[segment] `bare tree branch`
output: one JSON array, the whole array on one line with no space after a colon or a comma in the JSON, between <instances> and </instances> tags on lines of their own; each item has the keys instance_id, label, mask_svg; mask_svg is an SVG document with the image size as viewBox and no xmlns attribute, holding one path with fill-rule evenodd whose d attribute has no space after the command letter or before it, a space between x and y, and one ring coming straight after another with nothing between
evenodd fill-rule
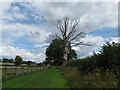
<instances>
[{"instance_id":1,"label":"bare tree branch","mask_svg":"<svg viewBox=\"0 0 120 90\"><path fill-rule=\"evenodd\" d=\"M92 46L93 45L86 43L84 43L80 45Z\"/></svg>"},{"instance_id":2,"label":"bare tree branch","mask_svg":"<svg viewBox=\"0 0 120 90\"><path fill-rule=\"evenodd\" d=\"M55 32L55 37L59 39L62 39L56 34Z\"/></svg>"},{"instance_id":3,"label":"bare tree branch","mask_svg":"<svg viewBox=\"0 0 120 90\"><path fill-rule=\"evenodd\" d=\"M48 35L50 36L48 37L55 38L55 35Z\"/></svg>"},{"instance_id":4,"label":"bare tree branch","mask_svg":"<svg viewBox=\"0 0 120 90\"><path fill-rule=\"evenodd\" d=\"M76 27L79 23L79 21L76 21L73 23L73 27L72 25L71 30L68 34L67 39L69 39L74 35L77 30Z\"/></svg>"},{"instance_id":5,"label":"bare tree branch","mask_svg":"<svg viewBox=\"0 0 120 90\"><path fill-rule=\"evenodd\" d=\"M86 43L80 42L78 43L72 43L71 42L72 46L84 45L88 46L92 46L93 45Z\"/></svg>"},{"instance_id":6,"label":"bare tree branch","mask_svg":"<svg viewBox=\"0 0 120 90\"><path fill-rule=\"evenodd\" d=\"M64 39L67 39L67 35L69 24L69 18L67 17L65 17L63 21L64 33Z\"/></svg>"},{"instance_id":7,"label":"bare tree branch","mask_svg":"<svg viewBox=\"0 0 120 90\"><path fill-rule=\"evenodd\" d=\"M79 36L84 37L86 34L83 32L81 32L79 33L70 40L71 41L72 41L78 37Z\"/></svg>"},{"instance_id":8,"label":"bare tree branch","mask_svg":"<svg viewBox=\"0 0 120 90\"><path fill-rule=\"evenodd\" d=\"M84 42L81 42L77 43L71 43L72 46L77 46L83 43Z\"/></svg>"}]
</instances>

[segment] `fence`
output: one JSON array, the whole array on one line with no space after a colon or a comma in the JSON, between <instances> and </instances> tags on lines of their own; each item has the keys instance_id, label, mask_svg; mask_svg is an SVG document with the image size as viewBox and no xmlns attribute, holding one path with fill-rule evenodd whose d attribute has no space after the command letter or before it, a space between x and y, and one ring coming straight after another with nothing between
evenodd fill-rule
<instances>
[{"instance_id":1,"label":"fence","mask_svg":"<svg viewBox=\"0 0 120 90\"><path fill-rule=\"evenodd\" d=\"M5 80L11 77L20 75L24 75L25 74L34 72L40 70L45 69L48 67L44 67L32 66L2 66L1 70L2 68L2 79Z\"/></svg>"}]
</instances>

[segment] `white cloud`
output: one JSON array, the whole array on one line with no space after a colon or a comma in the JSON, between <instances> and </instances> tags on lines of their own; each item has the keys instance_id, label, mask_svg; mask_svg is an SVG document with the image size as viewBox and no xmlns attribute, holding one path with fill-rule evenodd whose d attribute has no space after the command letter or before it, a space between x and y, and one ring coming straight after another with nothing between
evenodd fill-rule
<instances>
[{"instance_id":1,"label":"white cloud","mask_svg":"<svg viewBox=\"0 0 120 90\"><path fill-rule=\"evenodd\" d=\"M1 3L0 4L1 8L0 11L1 15L0 13L0 20L1 18L4 22L4 20L13 21L16 19L22 20L20 19L24 20L28 19L27 16L20 12L20 10L18 6L14 6L10 5L13 3L11 2L3 2Z\"/></svg>"},{"instance_id":2,"label":"white cloud","mask_svg":"<svg viewBox=\"0 0 120 90\"><path fill-rule=\"evenodd\" d=\"M49 36L50 32L46 32L43 30L39 30L41 31L32 32L29 38L29 41L37 43L40 42L45 43L47 37Z\"/></svg>"},{"instance_id":3,"label":"white cloud","mask_svg":"<svg viewBox=\"0 0 120 90\"><path fill-rule=\"evenodd\" d=\"M73 2L75 3L71 2L72 3L67 2L67 3L65 2L61 3L63 2L47 3L30 2L29 5L23 3L23 7L24 5L28 10L30 9L35 11L33 12L37 12L37 14L44 16L48 23L48 25L52 26L56 24L57 20L63 17L64 16L69 16L73 19L77 18L81 18L80 26L80 30L89 31L94 30L99 28L108 27L113 27L117 26L118 22L117 23L118 17L118 12L117 2L115 3L105 2L101 3L95 2L77 2L79 3ZM8 16L10 15L10 12L6 14L5 11L9 10L10 6L11 8L11 3L3 3L3 8L2 8L3 13L3 17L4 19L4 14L8 20L9 19L12 18L13 20L12 16ZM25 18L25 15L21 13L17 13L18 10L19 12L19 7L16 6L11 9L13 9L13 13L16 15L12 14L18 18ZM34 16L34 13L30 13L33 14ZM22 3L21 4L22 6Z\"/></svg>"},{"instance_id":4,"label":"white cloud","mask_svg":"<svg viewBox=\"0 0 120 90\"><path fill-rule=\"evenodd\" d=\"M100 36L96 36L88 35L86 37L81 39L81 41L85 42L85 43L89 42L92 46L99 46L103 45L103 44L106 39Z\"/></svg>"},{"instance_id":5,"label":"white cloud","mask_svg":"<svg viewBox=\"0 0 120 90\"><path fill-rule=\"evenodd\" d=\"M45 47L49 45L49 43L46 43L42 44L35 44L34 47Z\"/></svg>"},{"instance_id":6,"label":"white cloud","mask_svg":"<svg viewBox=\"0 0 120 90\"><path fill-rule=\"evenodd\" d=\"M0 57L4 57L3 56L11 58L15 58L16 55L20 55L23 59L24 60L28 61L28 60L37 62L41 62L44 61L45 55L43 53L35 54L34 54L27 50L13 47L14 46L0 46Z\"/></svg>"},{"instance_id":7,"label":"white cloud","mask_svg":"<svg viewBox=\"0 0 120 90\"><path fill-rule=\"evenodd\" d=\"M110 43L114 42L117 43L119 42L120 44L119 39L120 41L120 37L113 37L109 38L111 39Z\"/></svg>"},{"instance_id":8,"label":"white cloud","mask_svg":"<svg viewBox=\"0 0 120 90\"><path fill-rule=\"evenodd\" d=\"M117 21L118 18L117 17L118 13L117 3L108 3L102 2L104 3L91 2L87 3L81 2L75 3L77 2L68 3L64 2L63 4L62 2L56 3L58 2L52 3L42 3L30 2L29 5L24 3L21 3L21 5L25 6L28 10L30 9L32 10L41 16L44 16L47 21L47 24L46 24L47 30L44 30L46 28L42 27L43 30L42 31L44 31L43 33L45 34L47 32L56 32L60 33L54 28L56 28L56 24L58 19L62 18L64 16L70 16L71 19L74 19L81 18L81 21L78 27L79 27L79 31L82 31L89 32L93 30L99 29L105 27L116 27L118 22ZM14 30L14 27L17 27L18 29L29 30L33 29L34 31L36 30L32 28L34 27L39 27L36 25L29 25L29 28L28 25L23 25L19 23L20 24L13 24L15 25L8 24L7 26L3 24L3 30L9 30L9 28L13 30ZM17 13L15 12L19 11L19 7L17 6L16 5L13 9L14 13ZM8 10L10 8L10 4L4 6L7 8L2 11L4 11ZM21 12L20 16L16 14L15 15L22 18L24 17L22 13ZM38 42L39 41L34 38L36 42L37 41ZM34 13L30 13L33 14L34 16ZM4 15L6 15L5 12ZM40 30L38 28L36 29ZM38 16L37 17L38 19ZM21 28L18 28L19 27Z\"/></svg>"},{"instance_id":9,"label":"white cloud","mask_svg":"<svg viewBox=\"0 0 120 90\"><path fill-rule=\"evenodd\" d=\"M65 0L67 1L63 0L43 0L45 1L41 0L17 0L17 2L118 2L120 0L99 0L101 1L97 0ZM16 0L14 0L1 0L1 2L12 2Z\"/></svg>"},{"instance_id":10,"label":"white cloud","mask_svg":"<svg viewBox=\"0 0 120 90\"><path fill-rule=\"evenodd\" d=\"M11 15L5 13L10 9L11 5L11 2L6 2L8 3L2 2L0 4L1 7L0 12L0 19L1 19L5 18L3 19L13 20L13 16L12 18Z\"/></svg>"},{"instance_id":11,"label":"white cloud","mask_svg":"<svg viewBox=\"0 0 120 90\"><path fill-rule=\"evenodd\" d=\"M113 42L118 43L118 42L120 38L120 37L114 37L108 38L104 38L100 36L96 36L88 35L86 37L81 40L85 43L90 42L89 44L93 46L88 46L82 45L74 47L71 47L77 52L78 56L78 57L83 58L87 56L89 56L93 55L93 50L95 53L99 53L100 49L101 51L101 46L104 46L102 45L109 41L111 44Z\"/></svg>"},{"instance_id":12,"label":"white cloud","mask_svg":"<svg viewBox=\"0 0 120 90\"><path fill-rule=\"evenodd\" d=\"M77 51L78 57L82 58L83 57L92 55L92 53L93 51L98 52L100 50L100 46L102 46L105 42L106 39L100 36L96 36L88 35L86 37L81 40L82 41L85 43L90 42L89 44L92 46L81 45L76 47L73 47L73 49Z\"/></svg>"},{"instance_id":13,"label":"white cloud","mask_svg":"<svg viewBox=\"0 0 120 90\"><path fill-rule=\"evenodd\" d=\"M77 18L81 18L81 21L79 26L80 30L88 32L92 30L93 30L105 27L116 27L118 23L117 20L118 20L117 16L118 18L118 12L117 12L118 10L117 3L104 3L106 2L100 3L93 2L86 3L82 2L78 3L62 3L58 2L60 3L30 3L32 7L33 7L42 15L44 15L47 20L47 22L48 22L50 26L52 26L56 24L58 19L62 18L64 16L71 16L69 17L73 19Z\"/></svg>"},{"instance_id":14,"label":"white cloud","mask_svg":"<svg viewBox=\"0 0 120 90\"><path fill-rule=\"evenodd\" d=\"M7 43L8 42L12 40L12 42L18 38L20 37L27 36L27 40L29 40L31 42L36 43L41 42L45 42L47 37L49 36L50 32L46 32L45 30L40 27L33 24L29 25L31 24L23 24L19 23L11 24L4 24L3 22L2 31L1 33L4 35L6 33L8 33L11 38L11 40L10 39L10 38L4 37L4 39L3 37L4 41L8 41L3 43ZM6 44L9 45L11 44Z\"/></svg>"},{"instance_id":15,"label":"white cloud","mask_svg":"<svg viewBox=\"0 0 120 90\"><path fill-rule=\"evenodd\" d=\"M20 13L13 13L13 17L16 19L20 19L21 21L21 19L25 20L28 19L26 16Z\"/></svg>"}]
</instances>

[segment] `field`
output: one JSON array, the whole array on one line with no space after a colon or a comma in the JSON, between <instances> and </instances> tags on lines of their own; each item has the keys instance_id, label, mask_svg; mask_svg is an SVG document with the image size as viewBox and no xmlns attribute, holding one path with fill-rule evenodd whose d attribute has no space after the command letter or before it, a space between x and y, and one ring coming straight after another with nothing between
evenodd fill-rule
<instances>
[{"instance_id":1,"label":"field","mask_svg":"<svg viewBox=\"0 0 120 90\"><path fill-rule=\"evenodd\" d=\"M65 77L63 77L58 69L47 69L45 70L37 71L33 73L28 74L21 76L19 76L15 78L8 80L3 81L2 85L4 89L5 88L70 88L69 84L68 86L68 81L63 78Z\"/></svg>"}]
</instances>

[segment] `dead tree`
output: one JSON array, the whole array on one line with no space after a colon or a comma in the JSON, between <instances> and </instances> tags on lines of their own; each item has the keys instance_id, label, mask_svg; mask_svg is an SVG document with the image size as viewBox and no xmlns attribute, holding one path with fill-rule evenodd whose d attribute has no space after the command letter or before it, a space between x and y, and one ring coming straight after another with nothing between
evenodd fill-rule
<instances>
[{"instance_id":1,"label":"dead tree","mask_svg":"<svg viewBox=\"0 0 120 90\"><path fill-rule=\"evenodd\" d=\"M68 49L69 45L73 46L84 45L88 45L89 47L89 44L88 43L84 43L80 41L80 38L83 38L87 35L83 32L78 32L77 29L78 31L77 26L79 24L79 20L78 20L71 22L68 17L64 17L62 20L58 20L58 22L57 27L59 31L60 29L61 36L63 37L61 37L55 33L55 37L60 39L64 41L64 52L63 56L64 54L63 58L66 63L68 60L68 56L69 50Z\"/></svg>"}]
</instances>

